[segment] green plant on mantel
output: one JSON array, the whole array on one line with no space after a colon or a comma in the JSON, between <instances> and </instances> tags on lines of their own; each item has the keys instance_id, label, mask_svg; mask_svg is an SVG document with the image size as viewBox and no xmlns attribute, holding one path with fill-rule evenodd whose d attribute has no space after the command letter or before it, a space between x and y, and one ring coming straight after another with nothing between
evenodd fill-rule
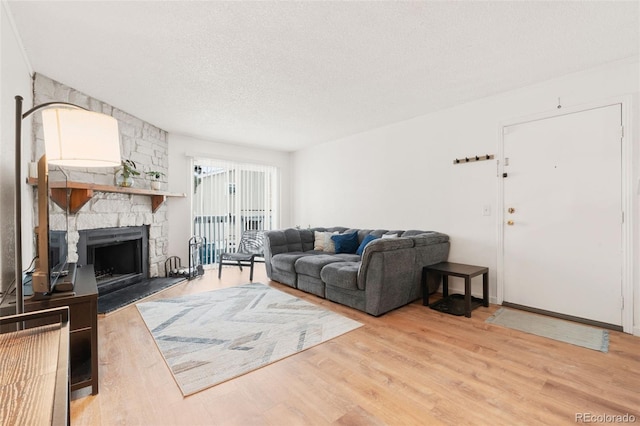
<instances>
[{"instance_id":1,"label":"green plant on mantel","mask_svg":"<svg viewBox=\"0 0 640 426\"><path fill-rule=\"evenodd\" d=\"M129 179L132 176L137 176L141 174L138 170L137 172L137 166L135 162L131 160L127 159L122 161L122 175L125 179Z\"/></svg>"},{"instance_id":2,"label":"green plant on mantel","mask_svg":"<svg viewBox=\"0 0 640 426\"><path fill-rule=\"evenodd\" d=\"M166 176L165 175L163 172L159 171L148 171L144 173L155 180L159 180L162 176Z\"/></svg>"},{"instance_id":3,"label":"green plant on mantel","mask_svg":"<svg viewBox=\"0 0 640 426\"><path fill-rule=\"evenodd\" d=\"M131 187L134 183L133 176L137 176L141 174L137 170L137 166L135 162L127 159L122 161L121 165L116 171L116 184L123 187Z\"/></svg>"}]
</instances>

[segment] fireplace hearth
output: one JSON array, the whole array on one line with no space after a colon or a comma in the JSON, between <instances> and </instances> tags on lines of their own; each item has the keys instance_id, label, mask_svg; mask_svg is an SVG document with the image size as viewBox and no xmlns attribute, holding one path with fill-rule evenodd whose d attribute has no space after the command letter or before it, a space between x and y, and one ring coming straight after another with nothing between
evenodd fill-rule
<instances>
[{"instance_id":1,"label":"fireplace hearth","mask_svg":"<svg viewBox=\"0 0 640 426\"><path fill-rule=\"evenodd\" d=\"M149 275L148 232L148 226L133 227L105 228L86 230L80 230L79 239L77 246L78 260L79 265L94 264L99 295L104 295L127 287L147 279Z\"/></svg>"}]
</instances>

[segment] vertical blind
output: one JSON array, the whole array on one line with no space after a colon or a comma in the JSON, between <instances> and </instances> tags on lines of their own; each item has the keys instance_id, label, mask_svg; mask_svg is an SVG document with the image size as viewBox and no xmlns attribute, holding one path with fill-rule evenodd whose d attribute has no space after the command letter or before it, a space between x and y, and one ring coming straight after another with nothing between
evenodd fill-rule
<instances>
[{"instance_id":1,"label":"vertical blind","mask_svg":"<svg viewBox=\"0 0 640 426\"><path fill-rule=\"evenodd\" d=\"M211 159L193 159L193 235L203 237L204 243L201 253L201 263L206 264L216 263L221 252L234 252L244 230L268 230L276 228L279 224L278 208L279 203L277 167L271 166Z\"/></svg>"}]
</instances>

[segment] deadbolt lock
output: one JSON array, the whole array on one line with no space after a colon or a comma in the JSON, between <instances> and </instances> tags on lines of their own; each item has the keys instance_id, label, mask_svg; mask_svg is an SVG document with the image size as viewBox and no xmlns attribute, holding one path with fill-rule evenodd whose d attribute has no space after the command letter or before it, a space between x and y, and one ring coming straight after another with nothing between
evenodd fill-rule
<instances>
[{"instance_id":1,"label":"deadbolt lock","mask_svg":"<svg viewBox=\"0 0 640 426\"><path fill-rule=\"evenodd\" d=\"M515 212L515 208L511 207L509 208L508 209L508 213L513 214Z\"/></svg>"},{"instance_id":2,"label":"deadbolt lock","mask_svg":"<svg viewBox=\"0 0 640 426\"><path fill-rule=\"evenodd\" d=\"M511 226L514 225L514 221L513 220L509 220L508 222L507 220L507 224Z\"/></svg>"}]
</instances>

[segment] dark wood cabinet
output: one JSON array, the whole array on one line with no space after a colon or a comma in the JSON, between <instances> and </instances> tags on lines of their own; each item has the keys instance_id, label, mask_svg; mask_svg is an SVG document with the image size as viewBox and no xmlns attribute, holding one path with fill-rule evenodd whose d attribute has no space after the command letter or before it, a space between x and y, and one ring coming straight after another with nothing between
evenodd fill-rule
<instances>
[{"instance_id":1,"label":"dark wood cabinet","mask_svg":"<svg viewBox=\"0 0 640 426\"><path fill-rule=\"evenodd\" d=\"M92 386L92 394L98 394L98 340L97 317L97 303L98 291L92 264L78 268L75 281L73 294L66 295L62 293L40 300L25 299L25 312L31 312L46 309L67 306L69 307L69 327L70 331L69 340L70 375L71 392L88 386ZM46 324L45 320L26 321L26 327L28 328ZM8 315L15 312L6 312L4 308L1 315Z\"/></svg>"}]
</instances>

